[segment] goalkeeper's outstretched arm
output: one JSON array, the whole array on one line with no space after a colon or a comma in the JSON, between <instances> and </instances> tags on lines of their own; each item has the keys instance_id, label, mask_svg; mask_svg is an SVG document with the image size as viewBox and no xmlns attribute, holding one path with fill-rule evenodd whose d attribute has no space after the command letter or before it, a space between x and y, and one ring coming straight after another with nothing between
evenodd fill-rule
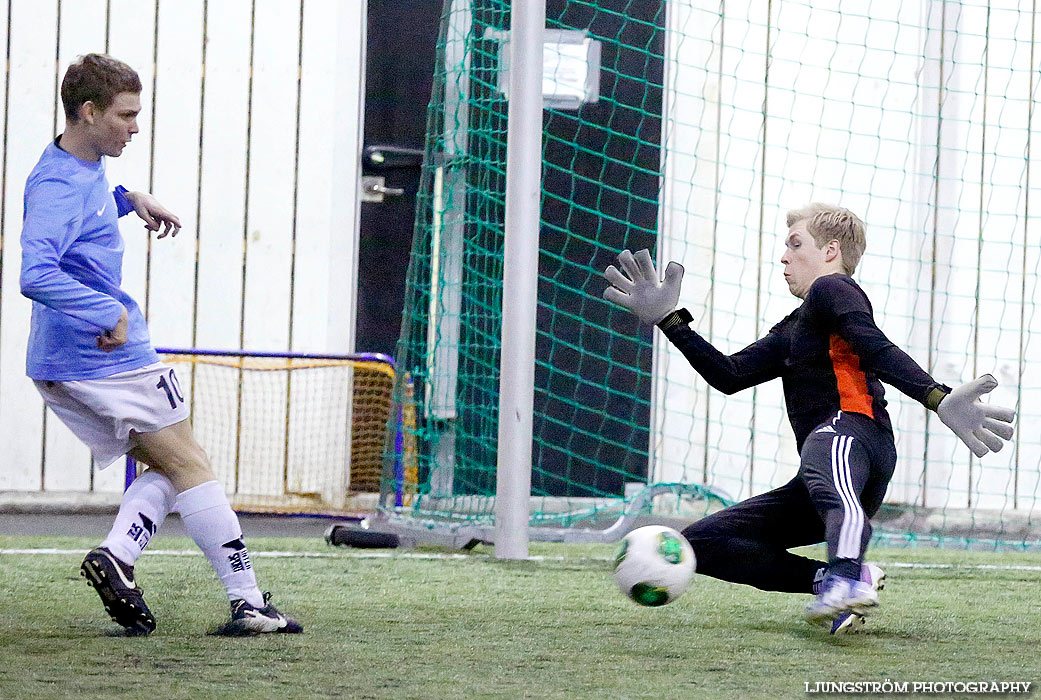
<instances>
[{"instance_id":1,"label":"goalkeeper's outstretched arm","mask_svg":"<svg viewBox=\"0 0 1041 700\"><path fill-rule=\"evenodd\" d=\"M648 250L644 249L634 254L626 249L617 256L621 270L612 265L605 270L604 277L612 284L603 293L604 298L626 308L645 323L657 325L710 386L726 394L731 394L780 376L784 366L783 340L776 333L772 332L733 355L725 355L688 326L692 319L687 309L677 309L684 267L676 262L670 262L663 281L659 277Z\"/></svg>"},{"instance_id":2,"label":"goalkeeper's outstretched arm","mask_svg":"<svg viewBox=\"0 0 1041 700\"><path fill-rule=\"evenodd\" d=\"M712 387L726 394L732 394L779 377L784 367L783 339L773 331L733 355L725 355L689 327L690 316L686 309L679 309L658 324L668 339L680 350L691 365Z\"/></svg>"}]
</instances>

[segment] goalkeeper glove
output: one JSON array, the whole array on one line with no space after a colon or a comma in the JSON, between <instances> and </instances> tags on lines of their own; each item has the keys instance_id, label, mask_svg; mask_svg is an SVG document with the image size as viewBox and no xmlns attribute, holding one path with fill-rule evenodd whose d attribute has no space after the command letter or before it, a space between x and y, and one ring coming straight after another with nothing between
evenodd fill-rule
<instances>
[{"instance_id":1,"label":"goalkeeper glove","mask_svg":"<svg viewBox=\"0 0 1041 700\"><path fill-rule=\"evenodd\" d=\"M999 385L997 381L992 375L988 374L959 386L941 400L936 409L937 415L944 424L952 430L977 457L982 457L990 451L997 452L1001 450L1004 444L1002 440L1010 440L1014 431L1011 423L1015 417L1015 410L983 403L979 400L982 395L990 392Z\"/></svg>"},{"instance_id":2,"label":"goalkeeper glove","mask_svg":"<svg viewBox=\"0 0 1041 700\"><path fill-rule=\"evenodd\" d=\"M604 277L612 284L603 293L604 298L625 308L639 317L642 322L653 325L661 321L675 309L678 303L684 267L675 261L669 263L666 269L664 281L660 281L648 249L643 249L634 254L628 250L624 250L617 256L622 272L612 265L605 270Z\"/></svg>"}]
</instances>

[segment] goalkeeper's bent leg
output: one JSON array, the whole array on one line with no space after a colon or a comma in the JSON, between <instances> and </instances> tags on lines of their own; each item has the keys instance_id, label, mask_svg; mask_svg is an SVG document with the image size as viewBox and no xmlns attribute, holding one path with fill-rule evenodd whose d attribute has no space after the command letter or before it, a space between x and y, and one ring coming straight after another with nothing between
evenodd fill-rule
<instances>
[{"instance_id":1,"label":"goalkeeper's bent leg","mask_svg":"<svg viewBox=\"0 0 1041 700\"><path fill-rule=\"evenodd\" d=\"M867 416L842 411L823 428L813 431L803 444L799 477L804 482L816 509L825 524L829 572L851 580L858 580L861 574L861 566L872 532L871 518L880 506L895 466L896 457L892 434Z\"/></svg>"},{"instance_id":2,"label":"goalkeeper's bent leg","mask_svg":"<svg viewBox=\"0 0 1041 700\"><path fill-rule=\"evenodd\" d=\"M787 551L791 547L817 543L824 539L824 529L803 482L795 479L782 487L749 499L699 520L685 528L683 533L695 550L697 573L770 591L813 593L815 584L821 580L826 565L822 562L793 554Z\"/></svg>"}]
</instances>

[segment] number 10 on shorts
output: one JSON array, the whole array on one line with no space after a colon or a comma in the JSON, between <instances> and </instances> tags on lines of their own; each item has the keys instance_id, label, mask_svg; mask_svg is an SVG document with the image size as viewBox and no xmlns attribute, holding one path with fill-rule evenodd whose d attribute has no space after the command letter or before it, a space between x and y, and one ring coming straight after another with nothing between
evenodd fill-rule
<instances>
[{"instance_id":1,"label":"number 10 on shorts","mask_svg":"<svg viewBox=\"0 0 1041 700\"><path fill-rule=\"evenodd\" d=\"M179 382L176 377L174 369L172 368L166 373L161 376L155 388L164 391L172 409L176 409L179 403L183 405L184 401Z\"/></svg>"}]
</instances>

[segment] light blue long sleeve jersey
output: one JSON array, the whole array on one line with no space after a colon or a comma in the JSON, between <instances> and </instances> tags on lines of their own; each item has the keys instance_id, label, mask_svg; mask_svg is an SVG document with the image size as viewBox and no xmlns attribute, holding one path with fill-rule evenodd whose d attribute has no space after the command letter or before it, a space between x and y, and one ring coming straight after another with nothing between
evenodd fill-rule
<instances>
[{"instance_id":1,"label":"light blue long sleeve jersey","mask_svg":"<svg viewBox=\"0 0 1041 700\"><path fill-rule=\"evenodd\" d=\"M45 150L26 182L21 240L22 258L20 282L22 294L33 300L27 355L27 376L37 380L64 381L101 378L158 362L143 315L135 301L120 288L124 245L117 219L134 209L122 192L111 192L105 174L104 156L97 162L84 161L60 149L57 138ZM116 326L124 306L128 314L127 343L108 353L98 348L97 337Z\"/></svg>"}]
</instances>

